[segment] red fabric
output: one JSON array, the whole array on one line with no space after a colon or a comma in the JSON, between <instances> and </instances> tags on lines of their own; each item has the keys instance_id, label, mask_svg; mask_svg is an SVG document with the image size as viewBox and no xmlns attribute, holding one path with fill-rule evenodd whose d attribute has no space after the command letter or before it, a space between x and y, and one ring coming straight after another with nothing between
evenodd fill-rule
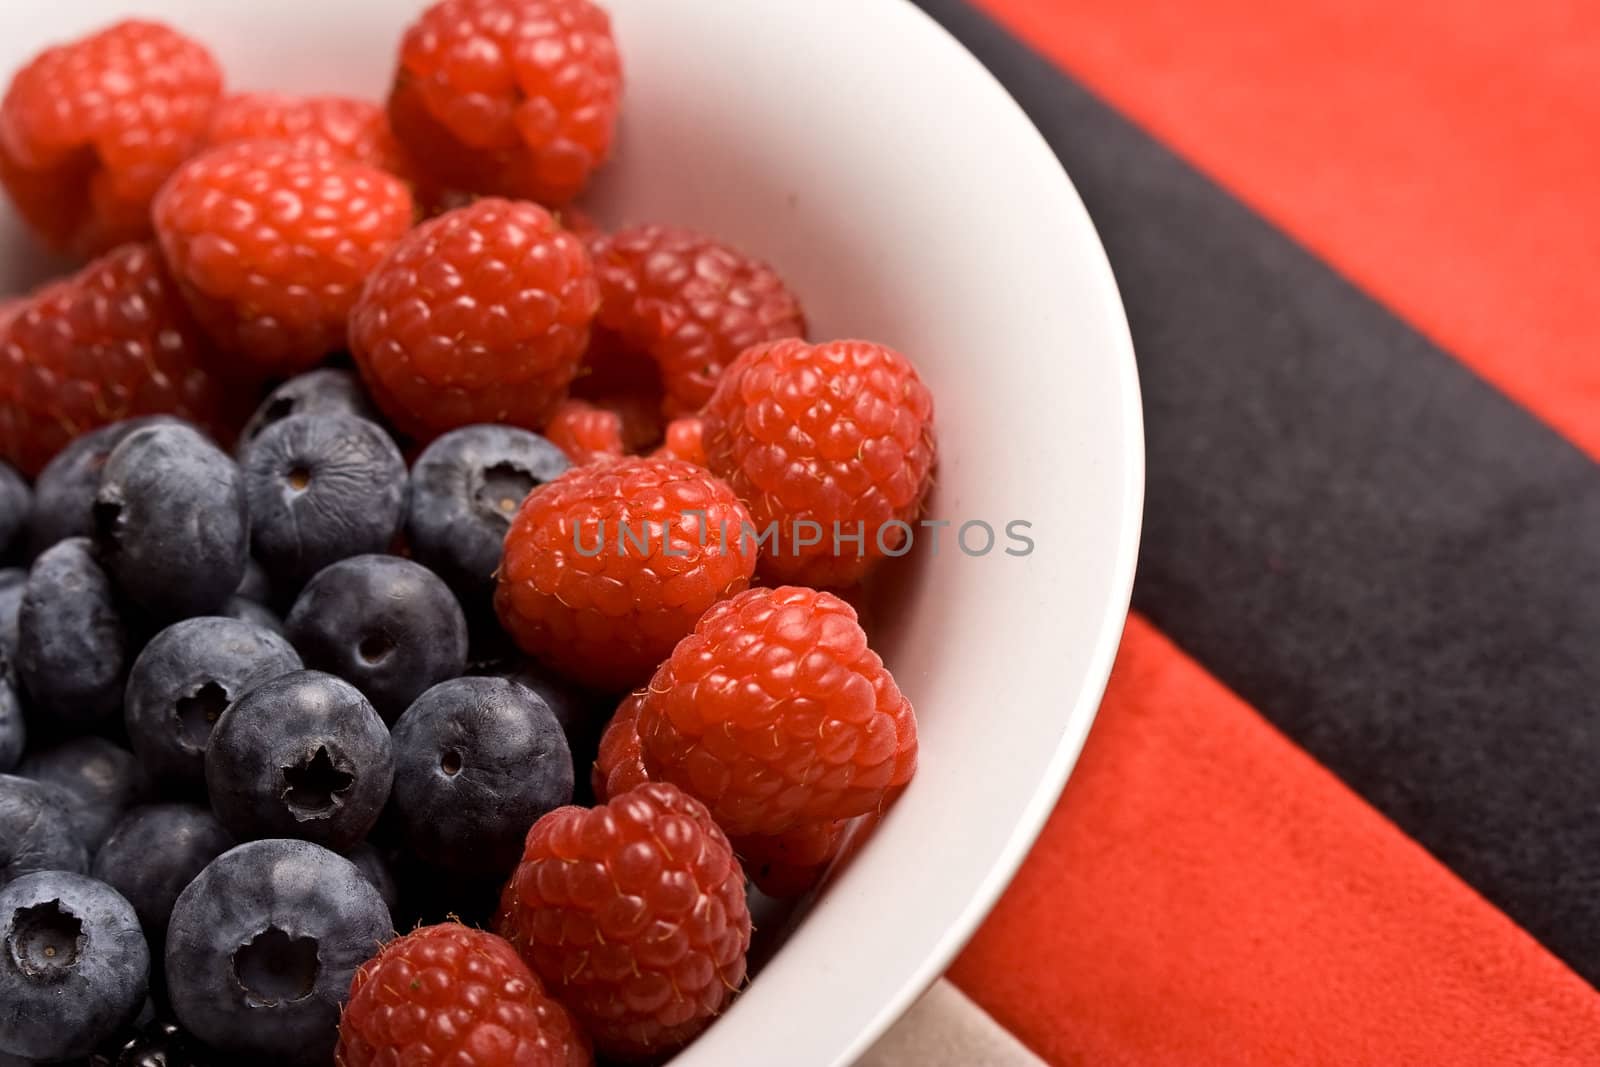
<instances>
[{"instance_id":1,"label":"red fabric","mask_svg":"<svg viewBox=\"0 0 1600 1067\"><path fill-rule=\"evenodd\" d=\"M1600 321L1592 298L1600 269L1600 79L1600 4L1560 0L1422 0L974 0L1011 29L1587 451L1600 457Z\"/></svg>"},{"instance_id":2,"label":"red fabric","mask_svg":"<svg viewBox=\"0 0 1600 1067\"><path fill-rule=\"evenodd\" d=\"M1131 619L1099 719L1054 815L1013 886L951 972L958 986L1052 1064L1100 1067L1236 1067L1267 1065L1514 1067L1592 1062L1600 1043L1600 996L1137 616Z\"/></svg>"}]
</instances>

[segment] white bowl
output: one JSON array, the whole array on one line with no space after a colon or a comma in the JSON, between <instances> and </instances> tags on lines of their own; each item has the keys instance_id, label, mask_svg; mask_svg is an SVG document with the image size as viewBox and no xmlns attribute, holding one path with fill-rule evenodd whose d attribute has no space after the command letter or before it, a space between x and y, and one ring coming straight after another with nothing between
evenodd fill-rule
<instances>
[{"instance_id":1,"label":"white bowl","mask_svg":"<svg viewBox=\"0 0 1600 1067\"><path fill-rule=\"evenodd\" d=\"M1125 617L1138 543L1143 478L1140 412L1133 354L1113 279L1085 210L1047 145L995 80L940 27L902 0L610 0L628 79L618 152L591 199L604 222L673 221L712 232L772 262L802 296L815 338L862 336L897 346L916 362L935 394L940 463L931 517L993 523L1001 539L983 558L951 550L952 525L936 558L927 543L893 566L876 617L874 640L918 710L922 760L917 779L721 1021L673 1063L679 1065L842 1066L866 1048L946 966L1002 891L1054 803L1095 714ZM213 46L235 87L382 93L400 33L421 0L58 0L0 6L0 75L8 73L44 44L73 37L132 11L169 21ZM39 270L9 215L0 219L0 291L14 291ZM1005 556L1004 524L1028 520L1036 549L1026 557Z\"/></svg>"}]
</instances>

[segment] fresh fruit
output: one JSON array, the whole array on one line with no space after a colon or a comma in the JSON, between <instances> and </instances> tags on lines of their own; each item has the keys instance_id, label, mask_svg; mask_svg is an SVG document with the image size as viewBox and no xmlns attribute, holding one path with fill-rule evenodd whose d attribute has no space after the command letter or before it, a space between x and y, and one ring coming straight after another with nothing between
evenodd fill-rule
<instances>
[{"instance_id":1,"label":"fresh fruit","mask_svg":"<svg viewBox=\"0 0 1600 1067\"><path fill-rule=\"evenodd\" d=\"M0 557L9 555L13 548L25 544L33 506L32 493L26 481L8 464L0 462Z\"/></svg>"},{"instance_id":2,"label":"fresh fruit","mask_svg":"<svg viewBox=\"0 0 1600 1067\"><path fill-rule=\"evenodd\" d=\"M26 587L28 570L18 567L0 569L0 657L9 665L14 664L17 651L18 635L18 619L22 597Z\"/></svg>"},{"instance_id":3,"label":"fresh fruit","mask_svg":"<svg viewBox=\"0 0 1600 1067\"><path fill-rule=\"evenodd\" d=\"M184 164L162 188L153 205L154 224L163 252L196 318L220 347L262 375L290 374L306 370L343 345L349 312L368 273L410 227L414 208L409 190L398 178L375 168L322 155L307 155L282 142L242 141L215 147Z\"/></svg>"},{"instance_id":4,"label":"fresh fruit","mask_svg":"<svg viewBox=\"0 0 1600 1067\"><path fill-rule=\"evenodd\" d=\"M350 415L376 422L380 416L355 374L345 369L324 367L298 375L274 389L265 397L239 433L236 452L241 462L251 443L272 424L295 415Z\"/></svg>"},{"instance_id":5,"label":"fresh fruit","mask_svg":"<svg viewBox=\"0 0 1600 1067\"><path fill-rule=\"evenodd\" d=\"M88 871L90 859L88 847L78 836L70 814L71 797L60 787L8 774L0 774L0 887L31 873L42 871L68 871L82 873Z\"/></svg>"},{"instance_id":6,"label":"fresh fruit","mask_svg":"<svg viewBox=\"0 0 1600 1067\"><path fill-rule=\"evenodd\" d=\"M404 237L372 273L350 317L349 346L373 397L397 427L423 438L472 423L499 422L540 429L577 372L599 297L590 262L579 238L561 228L548 212L532 203L482 199L423 223Z\"/></svg>"},{"instance_id":7,"label":"fresh fruit","mask_svg":"<svg viewBox=\"0 0 1600 1067\"><path fill-rule=\"evenodd\" d=\"M707 462L703 436L704 422L697 416L684 416L671 420L666 429L663 444L654 454L660 458L670 458L705 466Z\"/></svg>"},{"instance_id":8,"label":"fresh fruit","mask_svg":"<svg viewBox=\"0 0 1600 1067\"><path fill-rule=\"evenodd\" d=\"M140 428L124 438L107 458L93 503L94 543L106 570L121 593L157 619L174 619L208 613L224 605L238 586L248 558L250 529L243 474L231 458L194 430L181 424L161 423Z\"/></svg>"},{"instance_id":9,"label":"fresh fruit","mask_svg":"<svg viewBox=\"0 0 1600 1067\"><path fill-rule=\"evenodd\" d=\"M168 175L199 147L221 90L222 75L205 47L158 23L129 19L68 44L46 49L15 75L0 105L0 177L21 215L52 247L78 255L91 255L150 233L149 204Z\"/></svg>"},{"instance_id":10,"label":"fresh fruit","mask_svg":"<svg viewBox=\"0 0 1600 1067\"><path fill-rule=\"evenodd\" d=\"M596 760L591 770L591 786L597 802L605 802L649 781L649 774L644 765L642 748L638 732L637 721L642 692L633 692L624 698L602 733Z\"/></svg>"},{"instance_id":11,"label":"fresh fruit","mask_svg":"<svg viewBox=\"0 0 1600 1067\"><path fill-rule=\"evenodd\" d=\"M467 626L459 603L441 579L419 564L392 556L361 555L335 563L317 574L302 591L286 621L289 637L309 667L335 674L359 688L386 721L393 721L427 688L464 672L467 652Z\"/></svg>"},{"instance_id":12,"label":"fresh fruit","mask_svg":"<svg viewBox=\"0 0 1600 1067\"><path fill-rule=\"evenodd\" d=\"M759 529L777 526L772 548L763 554L759 570L770 581L841 587L858 582L880 559L902 552L932 479L935 451L932 396L910 362L892 348L861 341L837 341L813 345L794 339L749 348L729 367L701 415L708 466L747 503Z\"/></svg>"},{"instance_id":13,"label":"fresh fruit","mask_svg":"<svg viewBox=\"0 0 1600 1067\"><path fill-rule=\"evenodd\" d=\"M558 448L540 435L513 427L482 424L463 427L440 436L420 454L413 465L406 537L414 557L444 578L469 606L486 602L494 587L494 574L499 565L505 535L521 503L532 490L564 473L570 464Z\"/></svg>"},{"instance_id":14,"label":"fresh fruit","mask_svg":"<svg viewBox=\"0 0 1600 1067\"><path fill-rule=\"evenodd\" d=\"M221 616L237 620L266 631L285 636L287 631L284 622L269 608L262 603L238 596L233 596L220 611Z\"/></svg>"},{"instance_id":15,"label":"fresh fruit","mask_svg":"<svg viewBox=\"0 0 1600 1067\"><path fill-rule=\"evenodd\" d=\"M228 617L199 617L180 621L156 634L138 655L128 676L123 713L131 746L149 775L163 784L203 784L205 751L214 726L228 705L259 684L302 668L301 659L286 639L268 629Z\"/></svg>"},{"instance_id":16,"label":"fresh fruit","mask_svg":"<svg viewBox=\"0 0 1600 1067\"><path fill-rule=\"evenodd\" d=\"M252 1059L271 1059L298 1065L327 1064L337 1042L340 1011L357 969L392 932L392 918L375 888L351 862L324 848L304 841L272 839L243 844L219 856L181 893L173 909L165 950L165 971L171 1005L184 1028L217 1050Z\"/></svg>"},{"instance_id":17,"label":"fresh fruit","mask_svg":"<svg viewBox=\"0 0 1600 1067\"><path fill-rule=\"evenodd\" d=\"M574 1015L602 1053L621 1059L655 1057L681 1046L708 1026L744 981L751 925L744 894L744 875L723 834L700 803L672 786L653 782L593 809L562 808L542 818L528 834L522 862L506 887L497 926Z\"/></svg>"},{"instance_id":18,"label":"fresh fruit","mask_svg":"<svg viewBox=\"0 0 1600 1067\"><path fill-rule=\"evenodd\" d=\"M606 12L586 0L445 0L426 9L405 33L388 107L392 128L421 168L437 185L562 205L576 196L609 155L622 87L620 62Z\"/></svg>"},{"instance_id":19,"label":"fresh fruit","mask_svg":"<svg viewBox=\"0 0 1600 1067\"><path fill-rule=\"evenodd\" d=\"M674 782L707 804L718 823L732 835L774 835L871 812L885 804L911 779L917 759L916 725L913 710L861 630L854 610L837 596L800 587L756 588L711 607L662 664L641 696L637 721L645 764L652 779Z\"/></svg>"},{"instance_id":20,"label":"fresh fruit","mask_svg":"<svg viewBox=\"0 0 1600 1067\"><path fill-rule=\"evenodd\" d=\"M135 807L127 811L95 854L90 873L119 892L132 905L151 943L159 944L164 940L171 911L181 891L214 859L237 843L209 809L194 804L158 803Z\"/></svg>"},{"instance_id":21,"label":"fresh fruit","mask_svg":"<svg viewBox=\"0 0 1600 1067\"><path fill-rule=\"evenodd\" d=\"M544 701L526 687L498 678L466 677L437 684L423 693L395 723L393 735L396 763L393 807L407 845L418 858L449 870L505 875L516 865L527 830L545 813L571 803L574 783L573 760L559 722Z\"/></svg>"},{"instance_id":22,"label":"fresh fruit","mask_svg":"<svg viewBox=\"0 0 1600 1067\"><path fill-rule=\"evenodd\" d=\"M405 513L408 485L405 461L390 436L377 424L350 414L301 414L281 419L263 429L242 455L254 554L276 583L286 589L295 590L328 565L348 557L386 551L399 530Z\"/></svg>"},{"instance_id":23,"label":"fresh fruit","mask_svg":"<svg viewBox=\"0 0 1600 1067\"><path fill-rule=\"evenodd\" d=\"M75 438L57 453L39 474L34 486L34 506L30 539L33 552L40 553L60 541L72 537L91 537L94 531L93 502L106 460L120 441L139 428L161 422L177 422L174 417L157 415L123 420L94 429Z\"/></svg>"},{"instance_id":24,"label":"fresh fruit","mask_svg":"<svg viewBox=\"0 0 1600 1067\"><path fill-rule=\"evenodd\" d=\"M132 905L106 883L69 871L44 871L15 879L0 892L0 1045L0 1052L30 1060L55 1061L84 1056L134 1019L146 999L150 973L150 953Z\"/></svg>"},{"instance_id":25,"label":"fresh fruit","mask_svg":"<svg viewBox=\"0 0 1600 1067\"><path fill-rule=\"evenodd\" d=\"M390 867L378 849L370 842L360 842L344 854L360 871L367 880L377 889L387 908L393 913L398 906L399 898L398 887Z\"/></svg>"},{"instance_id":26,"label":"fresh fruit","mask_svg":"<svg viewBox=\"0 0 1600 1067\"><path fill-rule=\"evenodd\" d=\"M212 807L223 825L241 839L281 836L302 838L341 851L355 845L373 828L390 795L395 766L391 737L375 710L357 688L338 678L315 670L288 673L253 687L229 705L215 725L205 751L205 779Z\"/></svg>"},{"instance_id":27,"label":"fresh fruit","mask_svg":"<svg viewBox=\"0 0 1600 1067\"><path fill-rule=\"evenodd\" d=\"M87 845L91 853L99 848L127 809L147 799L151 790L151 782L144 768L131 752L107 739L80 735L49 748L32 751L16 770L18 775L63 789L74 834Z\"/></svg>"},{"instance_id":28,"label":"fresh fruit","mask_svg":"<svg viewBox=\"0 0 1600 1067\"><path fill-rule=\"evenodd\" d=\"M322 155L379 169L404 178L410 172L407 161L390 128L385 108L372 101L333 95L298 96L271 92L235 94L222 100L212 115L206 135L207 146L247 140L268 140L285 142L304 155Z\"/></svg>"},{"instance_id":29,"label":"fresh fruit","mask_svg":"<svg viewBox=\"0 0 1600 1067\"><path fill-rule=\"evenodd\" d=\"M0 669L0 774L7 774L14 770L26 749L27 731L21 701L7 661ZM9 657L9 651L0 649L0 658Z\"/></svg>"},{"instance_id":30,"label":"fresh fruit","mask_svg":"<svg viewBox=\"0 0 1600 1067\"><path fill-rule=\"evenodd\" d=\"M556 671L599 689L622 689L644 679L711 604L746 587L753 569L755 549L736 533L748 520L748 512L725 485L702 469L673 461L632 458L574 469L529 495L508 533L496 600L500 620L522 649Z\"/></svg>"},{"instance_id":31,"label":"fresh fruit","mask_svg":"<svg viewBox=\"0 0 1600 1067\"><path fill-rule=\"evenodd\" d=\"M589 244L602 297L596 325L610 335L600 342L647 355L659 365L669 416L697 412L709 398L724 370L744 349L763 342L805 336L805 320L797 299L772 268L712 238L678 227L645 224L597 237Z\"/></svg>"},{"instance_id":32,"label":"fresh fruit","mask_svg":"<svg viewBox=\"0 0 1600 1067\"><path fill-rule=\"evenodd\" d=\"M622 418L616 412L598 407L584 400L568 399L557 406L545 428L545 432L551 442L558 446L573 464L582 465L625 455Z\"/></svg>"},{"instance_id":33,"label":"fresh fruit","mask_svg":"<svg viewBox=\"0 0 1600 1067\"><path fill-rule=\"evenodd\" d=\"M184 304L177 287L152 242L120 246L68 277L46 286L22 302L0 334L0 454L26 474L37 474L61 448L81 433L135 416L165 413L181 416L225 437L233 426L234 404L216 370L217 361Z\"/></svg>"},{"instance_id":34,"label":"fresh fruit","mask_svg":"<svg viewBox=\"0 0 1600 1067\"><path fill-rule=\"evenodd\" d=\"M452 1067L590 1067L593 1057L565 1009L547 995L541 983L503 938L453 922L421 928L391 942L357 972L341 1022L335 1062L339 1067L385 1067L390 1064L448 1064Z\"/></svg>"},{"instance_id":35,"label":"fresh fruit","mask_svg":"<svg viewBox=\"0 0 1600 1067\"><path fill-rule=\"evenodd\" d=\"M16 672L40 719L78 730L105 723L120 711L128 652L128 640L111 584L87 539L75 538L58 543L34 560L19 609Z\"/></svg>"}]
</instances>

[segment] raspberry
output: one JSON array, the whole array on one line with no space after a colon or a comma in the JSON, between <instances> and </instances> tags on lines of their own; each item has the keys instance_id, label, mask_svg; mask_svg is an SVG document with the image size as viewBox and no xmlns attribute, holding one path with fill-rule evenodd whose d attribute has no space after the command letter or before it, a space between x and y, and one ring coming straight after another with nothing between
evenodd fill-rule
<instances>
[{"instance_id":1,"label":"raspberry","mask_svg":"<svg viewBox=\"0 0 1600 1067\"><path fill-rule=\"evenodd\" d=\"M446 187L562 205L576 196L610 153L622 85L620 62L607 14L588 0L444 0L425 10L404 36L388 107L396 134L431 179Z\"/></svg>"},{"instance_id":2,"label":"raspberry","mask_svg":"<svg viewBox=\"0 0 1600 1067\"><path fill-rule=\"evenodd\" d=\"M273 140L287 142L303 154L320 155L373 167L405 178L409 172L409 165L390 129L385 109L372 101L331 95L299 96L275 93L245 93L227 97L214 112L207 134L207 144L213 146L243 140Z\"/></svg>"},{"instance_id":3,"label":"raspberry","mask_svg":"<svg viewBox=\"0 0 1600 1067\"><path fill-rule=\"evenodd\" d=\"M642 693L630 693L620 704L602 734L595 763L591 771L591 786L597 800L603 803L651 780L644 766L641 744L637 728L637 716Z\"/></svg>"},{"instance_id":4,"label":"raspberry","mask_svg":"<svg viewBox=\"0 0 1600 1067\"><path fill-rule=\"evenodd\" d=\"M475 422L504 422L535 430L543 426L578 369L598 299L589 258L577 237L561 229L549 213L535 204L488 198L454 210L422 224L405 237L371 275L350 319L351 350L377 402L400 428L426 437Z\"/></svg>"},{"instance_id":5,"label":"raspberry","mask_svg":"<svg viewBox=\"0 0 1600 1067\"><path fill-rule=\"evenodd\" d=\"M594 1062L586 1042L577 1032L567 1011L545 993L543 985L506 939L452 922L420 928L387 944L356 972L340 1022L336 1067L374 1067L399 1064L448 1064L452 1067L587 1067Z\"/></svg>"},{"instance_id":6,"label":"raspberry","mask_svg":"<svg viewBox=\"0 0 1600 1067\"><path fill-rule=\"evenodd\" d=\"M814 345L797 340L783 340L745 350L730 367L703 412L704 442L709 469L726 479L748 506L762 531L774 522L778 525L774 550L762 557L761 572L768 580L841 587L858 581L887 554L900 554L931 482L935 455L932 397L911 363L894 349L863 341L836 341Z\"/></svg>"},{"instance_id":7,"label":"raspberry","mask_svg":"<svg viewBox=\"0 0 1600 1067\"><path fill-rule=\"evenodd\" d=\"M553 668L597 689L623 689L647 677L714 602L746 588L755 563L755 548L737 535L749 514L726 486L703 469L677 462L632 457L573 469L529 494L507 534L496 597L499 619L521 648Z\"/></svg>"},{"instance_id":8,"label":"raspberry","mask_svg":"<svg viewBox=\"0 0 1600 1067\"><path fill-rule=\"evenodd\" d=\"M837 596L800 587L754 588L710 608L659 668L641 699L637 720L646 768L653 780L674 782L707 804L719 824L733 835L771 835L872 812L908 782L915 769L917 747L915 713L878 656L870 648L853 609Z\"/></svg>"},{"instance_id":9,"label":"raspberry","mask_svg":"<svg viewBox=\"0 0 1600 1067\"><path fill-rule=\"evenodd\" d=\"M523 956L580 1021L602 1053L622 1059L653 1057L682 1046L712 1022L744 980L751 927L741 869L725 837L700 803L671 785L647 784L594 809L561 808L541 818L528 834L522 859L503 895L497 930L517 945Z\"/></svg>"},{"instance_id":10,"label":"raspberry","mask_svg":"<svg viewBox=\"0 0 1600 1067\"><path fill-rule=\"evenodd\" d=\"M544 436L559 447L574 464L585 464L604 459L619 457L625 454L622 421L618 413L600 408L581 400L569 399L559 405L544 429Z\"/></svg>"},{"instance_id":11,"label":"raspberry","mask_svg":"<svg viewBox=\"0 0 1600 1067\"><path fill-rule=\"evenodd\" d=\"M325 156L304 155L282 141L242 141L216 147L183 165L163 187L154 204L155 225L164 253L195 315L218 345L262 374L288 375L310 368L329 352L343 347L347 319L365 277L412 224L413 203L405 183L382 170Z\"/></svg>"},{"instance_id":12,"label":"raspberry","mask_svg":"<svg viewBox=\"0 0 1600 1067\"><path fill-rule=\"evenodd\" d=\"M666 412L670 415L696 412L709 398L725 367L745 348L762 342L805 335L805 322L798 300L771 268L712 238L672 226L646 225L601 236L590 243L603 300L597 322L624 348L648 355L658 363L667 394Z\"/></svg>"},{"instance_id":13,"label":"raspberry","mask_svg":"<svg viewBox=\"0 0 1600 1067\"><path fill-rule=\"evenodd\" d=\"M666 428L664 443L653 455L662 458L673 458L703 466L707 463L703 439L704 422L696 416L685 416L673 420Z\"/></svg>"},{"instance_id":14,"label":"raspberry","mask_svg":"<svg viewBox=\"0 0 1600 1067\"><path fill-rule=\"evenodd\" d=\"M71 43L44 50L15 76L0 106L0 177L25 220L53 247L85 257L150 234L150 202L170 173L198 148L221 90L222 74L205 47L156 22L124 21Z\"/></svg>"},{"instance_id":15,"label":"raspberry","mask_svg":"<svg viewBox=\"0 0 1600 1067\"><path fill-rule=\"evenodd\" d=\"M133 416L168 413L191 419L226 440L242 412L233 410L228 391L208 367L209 351L152 242L127 244L9 307L9 319L0 326L0 455L32 476L58 449L88 430Z\"/></svg>"}]
</instances>

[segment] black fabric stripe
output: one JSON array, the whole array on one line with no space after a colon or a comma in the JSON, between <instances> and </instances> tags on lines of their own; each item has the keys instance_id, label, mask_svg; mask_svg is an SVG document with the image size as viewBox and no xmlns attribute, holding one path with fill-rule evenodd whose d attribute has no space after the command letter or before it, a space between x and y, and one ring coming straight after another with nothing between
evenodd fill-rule
<instances>
[{"instance_id":1,"label":"black fabric stripe","mask_svg":"<svg viewBox=\"0 0 1600 1067\"><path fill-rule=\"evenodd\" d=\"M1006 83L1060 155L1097 224L1121 287L1139 356L1149 438L1147 520L1134 605L1220 678L1594 984L1600 977L1600 491L1600 467L983 16L956 0L921 1Z\"/></svg>"}]
</instances>

